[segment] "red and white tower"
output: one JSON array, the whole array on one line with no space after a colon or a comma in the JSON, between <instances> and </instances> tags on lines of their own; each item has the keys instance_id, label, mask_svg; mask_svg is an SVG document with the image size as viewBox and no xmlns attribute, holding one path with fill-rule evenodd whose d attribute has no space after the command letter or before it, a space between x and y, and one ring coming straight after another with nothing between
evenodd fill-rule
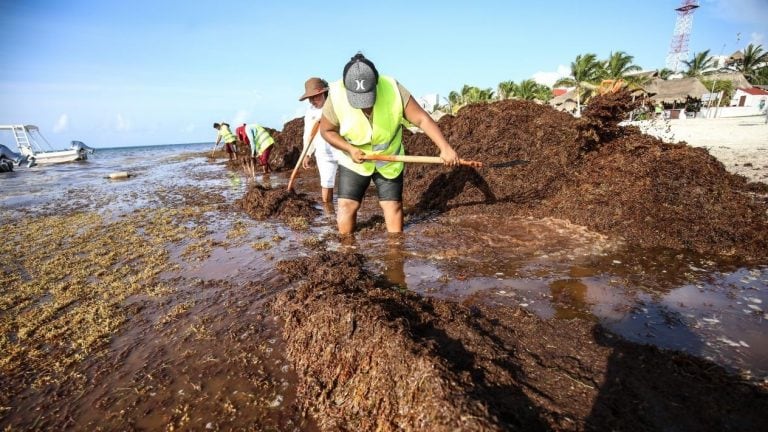
<instances>
[{"instance_id":1,"label":"red and white tower","mask_svg":"<svg viewBox=\"0 0 768 432\"><path fill-rule=\"evenodd\" d=\"M677 13L677 18L668 56L667 55L666 63L667 68L678 73L681 63L688 58L688 44L693 22L693 13L699 6L696 0L682 0L681 6L675 9Z\"/></svg>"}]
</instances>

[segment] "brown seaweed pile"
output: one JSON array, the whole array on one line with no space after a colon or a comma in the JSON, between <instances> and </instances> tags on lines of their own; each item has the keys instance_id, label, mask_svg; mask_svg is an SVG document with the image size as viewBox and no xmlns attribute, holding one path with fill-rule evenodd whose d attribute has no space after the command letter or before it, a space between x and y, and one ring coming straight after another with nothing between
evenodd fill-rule
<instances>
[{"instance_id":1,"label":"brown seaweed pile","mask_svg":"<svg viewBox=\"0 0 768 432\"><path fill-rule=\"evenodd\" d=\"M750 192L757 189L742 177L728 173L720 162L703 149L680 144L667 144L632 127L618 127L622 113L632 108L625 93L595 99L581 120L536 103L511 100L465 107L455 117L447 116L438 121L441 130L463 158L479 160L488 165L521 160L529 163L500 168L446 170L440 167L414 164L407 166L403 205L412 213L449 211L459 214L474 214L488 212L525 216L562 218L606 234L622 237L630 244L646 247L665 247L734 256L760 261L768 260L768 206L765 198ZM414 134L404 142L409 154L434 155L438 150L425 134Z\"/></svg>"},{"instance_id":2,"label":"brown seaweed pile","mask_svg":"<svg viewBox=\"0 0 768 432\"><path fill-rule=\"evenodd\" d=\"M423 297L411 292L382 288L363 268L363 257L353 254L326 252L300 260L280 262L278 268L299 286L278 296L271 310L283 319L286 351L299 376L298 401L305 413L311 415L322 430L428 430L432 431L547 430L757 430L768 418L768 393L726 373L721 367L685 354L659 350L654 347L623 342L592 323L580 320L543 321L521 308L483 306L469 299L463 304Z\"/></svg>"},{"instance_id":3,"label":"brown seaweed pile","mask_svg":"<svg viewBox=\"0 0 768 432\"><path fill-rule=\"evenodd\" d=\"M271 189L258 184L251 184L244 197L236 201L235 205L241 208L252 217L257 220L265 220L271 218L285 220L298 217L310 220L320 213L318 209L314 207L314 202L307 198L305 194L297 193L293 191L288 191L282 188L278 189Z\"/></svg>"},{"instance_id":4,"label":"brown seaweed pile","mask_svg":"<svg viewBox=\"0 0 768 432\"><path fill-rule=\"evenodd\" d=\"M680 144L669 144L640 132L637 128L618 125L637 104L626 91L595 98L585 110L583 118L576 118L547 106L526 101L512 100L466 106L455 116L443 116L438 123L444 135L464 159L480 160L488 168L478 169L465 167L450 170L434 165L408 164L405 175L404 202L407 214L418 214L450 211L457 214L498 213L520 216L551 217L569 220L599 232L623 238L631 245L650 248L663 247L723 255L760 262L768 261L768 187L727 172L723 165L704 149ZM304 119L298 118L285 124L283 131L275 133L278 143L272 155L276 170L292 169L300 153ZM405 132L403 141L409 155L437 155L437 147L422 133ZM495 163L507 166L494 169Z\"/></svg>"},{"instance_id":5,"label":"brown seaweed pile","mask_svg":"<svg viewBox=\"0 0 768 432\"><path fill-rule=\"evenodd\" d=\"M291 120L284 124L282 131L276 132L272 135L276 142L271 155L272 168L278 171L293 169L297 162L303 147L302 139L303 135L304 121L302 117Z\"/></svg>"}]
</instances>

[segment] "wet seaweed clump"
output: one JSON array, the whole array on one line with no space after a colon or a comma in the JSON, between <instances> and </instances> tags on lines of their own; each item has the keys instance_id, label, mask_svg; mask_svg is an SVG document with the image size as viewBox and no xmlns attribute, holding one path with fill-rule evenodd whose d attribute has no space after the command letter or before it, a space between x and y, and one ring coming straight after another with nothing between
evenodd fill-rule
<instances>
[{"instance_id":1,"label":"wet seaweed clump","mask_svg":"<svg viewBox=\"0 0 768 432\"><path fill-rule=\"evenodd\" d=\"M626 118L627 114L641 106L643 101L639 98L634 100L628 90L615 93L608 93L592 99L589 105L585 107L582 113L582 120L579 126L582 134L585 138L581 150L585 152L595 150L603 143L608 142L629 133L636 132L634 127L628 128L620 126L620 122Z\"/></svg>"},{"instance_id":2,"label":"wet seaweed clump","mask_svg":"<svg viewBox=\"0 0 768 432\"><path fill-rule=\"evenodd\" d=\"M743 177L727 172L723 164L705 150L682 144L668 144L633 127L618 126L636 105L626 91L594 98L580 119L545 106L526 101L508 100L464 107L454 116L444 116L437 124L462 158L483 161L486 169L463 168L451 170L438 166L411 164L405 168L404 203L407 213L430 214L437 211L458 214L504 213L513 216L565 219L601 233L622 238L632 245L644 247L664 247L724 255L759 262L768 262L768 205L759 192L766 188L751 184ZM438 150L423 133L416 133L403 140L408 154L433 155ZM527 161L520 164L504 164L515 161Z\"/></svg>"},{"instance_id":3,"label":"wet seaweed clump","mask_svg":"<svg viewBox=\"0 0 768 432\"><path fill-rule=\"evenodd\" d=\"M289 278L291 289L281 292L270 305L271 311L284 322L285 352L298 374L297 401L305 415L310 415L321 430L428 430L432 431L543 430L566 431L591 430L720 430L760 428L764 421L768 398L764 389L753 387L706 360L620 340L593 323L581 320L544 321L522 308L484 305L468 299L461 304L382 286L366 269L364 258L358 254L325 251L302 259L279 262L277 268Z\"/></svg>"},{"instance_id":4,"label":"wet seaweed clump","mask_svg":"<svg viewBox=\"0 0 768 432\"><path fill-rule=\"evenodd\" d=\"M283 220L287 220L295 218L304 218L307 220L311 220L319 214L319 210L315 208L313 201L307 198L305 194L288 191L284 189L270 189L258 184L253 184L248 189L243 198L237 200L235 205L241 208L256 220L264 220L272 218Z\"/></svg>"},{"instance_id":5,"label":"wet seaweed clump","mask_svg":"<svg viewBox=\"0 0 768 432\"><path fill-rule=\"evenodd\" d=\"M303 139L304 121L303 116L292 120L284 124L282 131L276 132L272 135L275 140L275 145L273 148L271 156L272 168L276 171L280 171L294 169L303 148Z\"/></svg>"}]
</instances>

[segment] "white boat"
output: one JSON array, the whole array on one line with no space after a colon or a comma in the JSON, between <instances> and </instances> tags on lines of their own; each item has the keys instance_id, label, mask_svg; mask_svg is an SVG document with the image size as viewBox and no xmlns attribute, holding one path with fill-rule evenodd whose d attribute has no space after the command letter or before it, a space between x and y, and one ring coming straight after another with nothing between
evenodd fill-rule
<instances>
[{"instance_id":1,"label":"white boat","mask_svg":"<svg viewBox=\"0 0 768 432\"><path fill-rule=\"evenodd\" d=\"M35 161L30 161L27 157L20 154L12 151L4 145L0 144L0 173L13 171L14 167L14 164L18 166L26 162L28 167L31 167L35 165Z\"/></svg>"},{"instance_id":2,"label":"white boat","mask_svg":"<svg viewBox=\"0 0 768 432\"><path fill-rule=\"evenodd\" d=\"M0 125L0 131L10 131L13 135L20 154L28 158L28 160L38 164L57 163L61 163L82 160L87 160L87 155L95 150L79 141L72 141L69 149L58 150L54 150L45 138L40 132L38 127L33 125Z\"/></svg>"}]
</instances>

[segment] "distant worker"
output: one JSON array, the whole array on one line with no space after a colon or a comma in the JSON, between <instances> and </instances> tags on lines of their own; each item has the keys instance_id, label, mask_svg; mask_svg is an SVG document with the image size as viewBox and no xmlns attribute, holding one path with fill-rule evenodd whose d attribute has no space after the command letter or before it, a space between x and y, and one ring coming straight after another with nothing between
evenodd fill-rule
<instances>
[{"instance_id":1,"label":"distant worker","mask_svg":"<svg viewBox=\"0 0 768 432\"><path fill-rule=\"evenodd\" d=\"M655 111L654 109L655 115L655 117L658 119L662 119L663 117L663 107L660 101L655 106Z\"/></svg>"},{"instance_id":2,"label":"distant worker","mask_svg":"<svg viewBox=\"0 0 768 432\"><path fill-rule=\"evenodd\" d=\"M318 132L320 119L322 115L322 110L328 95L328 83L320 78L312 77L305 82L305 93L299 98L300 102L308 98L310 105L306 111L304 119L303 146L303 152L305 156L301 162L304 169L309 169L309 159L314 155L319 173L321 190L321 196L323 204L331 204L333 199L333 192L338 166L338 151L327 142Z\"/></svg>"},{"instance_id":3,"label":"distant worker","mask_svg":"<svg viewBox=\"0 0 768 432\"><path fill-rule=\"evenodd\" d=\"M235 133L239 143L245 146L245 148L251 147L250 146L250 142L245 130L247 125L244 122L242 125L237 127Z\"/></svg>"},{"instance_id":4,"label":"distant worker","mask_svg":"<svg viewBox=\"0 0 768 432\"><path fill-rule=\"evenodd\" d=\"M229 157L229 161L234 160L234 154L236 151L236 147L237 137L231 132L229 124L223 122L221 123L214 123L212 127L218 131L217 138L214 147L214 152L222 140L224 141L226 151Z\"/></svg>"},{"instance_id":5,"label":"distant worker","mask_svg":"<svg viewBox=\"0 0 768 432\"><path fill-rule=\"evenodd\" d=\"M271 171L269 160L274 140L266 129L255 123L246 125L245 132L247 138L250 143L251 151L251 159L254 161L258 161L259 165L263 167L263 173L270 173Z\"/></svg>"},{"instance_id":6,"label":"distant worker","mask_svg":"<svg viewBox=\"0 0 768 432\"><path fill-rule=\"evenodd\" d=\"M387 231L391 233L403 232L403 214L402 199L404 162L365 161L361 158L368 153L391 155L405 155L402 140L402 118L406 119L424 132L440 150L440 157L446 166L459 166L459 157L447 141L434 121L412 97L408 91L393 78L386 76L380 76L374 64L359 52L344 66L342 79L331 84L329 90L329 96L324 106L320 126L320 132L325 140L339 150L339 179L337 189L338 204L337 219L339 234L351 234L356 228L357 214L366 191L372 179L376 186L380 206L383 211Z\"/></svg>"}]
</instances>

